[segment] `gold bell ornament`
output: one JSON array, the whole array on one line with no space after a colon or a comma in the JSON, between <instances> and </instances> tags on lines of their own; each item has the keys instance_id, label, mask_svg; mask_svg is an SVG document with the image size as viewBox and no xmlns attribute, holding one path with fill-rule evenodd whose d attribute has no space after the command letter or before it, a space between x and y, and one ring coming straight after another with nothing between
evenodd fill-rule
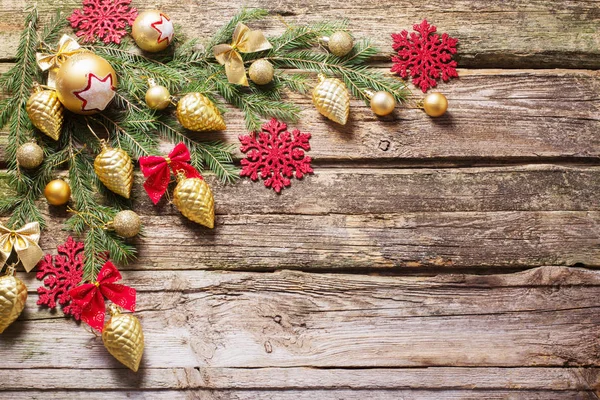
<instances>
[{"instance_id":1,"label":"gold bell ornament","mask_svg":"<svg viewBox=\"0 0 600 400\"><path fill-rule=\"evenodd\" d=\"M219 111L210 99L200 93L189 93L180 99L177 105L177 110L176 114L179 121L184 128L194 131L220 131L226 129L226 125Z\"/></svg>"},{"instance_id":2,"label":"gold bell ornament","mask_svg":"<svg viewBox=\"0 0 600 400\"><path fill-rule=\"evenodd\" d=\"M104 326L102 332L102 339L105 347L111 355L134 372L137 372L141 361L144 349L144 337L142 327L138 319L131 313L122 314L119 308L114 304L110 304L109 311L111 316L108 322Z\"/></svg>"},{"instance_id":3,"label":"gold bell ornament","mask_svg":"<svg viewBox=\"0 0 600 400\"><path fill-rule=\"evenodd\" d=\"M186 178L183 172L179 171L177 175L177 185L174 191L174 195L173 202L180 212L186 217L192 221L200 224L209 228L214 228L214 200L212 192L209 186L204 179L194 177L190 178Z\"/></svg>"},{"instance_id":4,"label":"gold bell ornament","mask_svg":"<svg viewBox=\"0 0 600 400\"><path fill-rule=\"evenodd\" d=\"M439 117L445 114L447 110L448 106L448 101L446 97L441 93L429 93L423 100L418 103L418 107L423 109L428 116L435 117Z\"/></svg>"},{"instance_id":5,"label":"gold bell ornament","mask_svg":"<svg viewBox=\"0 0 600 400\"><path fill-rule=\"evenodd\" d=\"M88 115L103 111L113 99L117 85L117 78L116 73L112 66L103 58L90 52L79 52L72 56L62 63L56 74L56 92L59 100L67 109L77 114Z\"/></svg>"},{"instance_id":6,"label":"gold bell ornament","mask_svg":"<svg viewBox=\"0 0 600 400\"><path fill-rule=\"evenodd\" d=\"M327 78L322 74L318 75L319 82L315 87L312 93L312 97L313 103L318 111L327 118L342 125L346 124L349 115L350 97L347 89L344 83L340 80L336 78Z\"/></svg>"},{"instance_id":7,"label":"gold bell ornament","mask_svg":"<svg viewBox=\"0 0 600 400\"><path fill-rule=\"evenodd\" d=\"M54 140L58 140L60 136L64 117L64 108L58 97L56 91L52 90L44 90L39 85L35 85L33 94L29 98L26 104L26 110L29 117L35 127Z\"/></svg>"},{"instance_id":8,"label":"gold bell ornament","mask_svg":"<svg viewBox=\"0 0 600 400\"><path fill-rule=\"evenodd\" d=\"M101 182L110 190L115 193L128 199L130 194L133 183L133 164L131 159L127 152L119 148L110 148L103 139L101 142L102 150L95 159L94 164L94 169Z\"/></svg>"},{"instance_id":9,"label":"gold bell ornament","mask_svg":"<svg viewBox=\"0 0 600 400\"><path fill-rule=\"evenodd\" d=\"M142 50L150 52L157 52L163 50L168 47L173 40L174 34L174 27L173 23L168 15L158 10L148 10L138 14L132 26L132 35L136 43Z\"/></svg>"},{"instance_id":10,"label":"gold bell ornament","mask_svg":"<svg viewBox=\"0 0 600 400\"><path fill-rule=\"evenodd\" d=\"M171 102L171 96L169 90L165 87L156 83L154 79L148 79L149 87L145 95L145 101L147 105L150 109L157 110L163 110L168 107Z\"/></svg>"},{"instance_id":11,"label":"gold bell ornament","mask_svg":"<svg viewBox=\"0 0 600 400\"><path fill-rule=\"evenodd\" d=\"M374 114L381 116L387 116L393 112L397 104L395 99L393 95L388 92L384 91L380 91L374 92L367 89L366 94L369 99L371 108Z\"/></svg>"}]
</instances>

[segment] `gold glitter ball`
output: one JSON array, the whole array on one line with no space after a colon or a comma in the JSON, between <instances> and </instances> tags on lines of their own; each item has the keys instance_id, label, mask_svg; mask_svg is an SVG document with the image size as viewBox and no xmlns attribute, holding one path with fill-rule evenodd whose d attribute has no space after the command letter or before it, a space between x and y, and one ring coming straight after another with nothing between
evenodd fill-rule
<instances>
[{"instance_id":1,"label":"gold glitter ball","mask_svg":"<svg viewBox=\"0 0 600 400\"><path fill-rule=\"evenodd\" d=\"M352 37L346 32L342 31L334 32L329 39L328 45L330 52L339 57L342 57L350 53L354 45Z\"/></svg>"},{"instance_id":2,"label":"gold glitter ball","mask_svg":"<svg viewBox=\"0 0 600 400\"><path fill-rule=\"evenodd\" d=\"M269 61L263 59L259 59L252 63L249 69L249 76L252 82L258 85L265 85L269 83L273 80L274 74L274 69L272 65Z\"/></svg>"},{"instance_id":3,"label":"gold glitter ball","mask_svg":"<svg viewBox=\"0 0 600 400\"><path fill-rule=\"evenodd\" d=\"M44 158L44 154L42 148L37 144L32 142L28 142L20 146L17 150L16 156L17 162L19 166L28 169L32 169L37 167L42 164Z\"/></svg>"},{"instance_id":4,"label":"gold glitter ball","mask_svg":"<svg viewBox=\"0 0 600 400\"><path fill-rule=\"evenodd\" d=\"M137 235L141 228L141 221L139 216L134 212L130 210L124 210L117 213L113 220L112 227L116 233L120 236L125 238L129 238Z\"/></svg>"}]
</instances>

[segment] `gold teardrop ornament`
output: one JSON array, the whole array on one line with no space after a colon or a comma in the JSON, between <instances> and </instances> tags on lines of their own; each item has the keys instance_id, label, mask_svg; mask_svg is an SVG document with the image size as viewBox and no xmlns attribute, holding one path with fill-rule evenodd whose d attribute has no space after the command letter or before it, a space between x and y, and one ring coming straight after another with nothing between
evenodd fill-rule
<instances>
[{"instance_id":1,"label":"gold teardrop ornament","mask_svg":"<svg viewBox=\"0 0 600 400\"><path fill-rule=\"evenodd\" d=\"M7 275L0 277L0 334L17 319L23 310L27 299L27 287L21 280L9 272Z\"/></svg>"},{"instance_id":2,"label":"gold teardrop ornament","mask_svg":"<svg viewBox=\"0 0 600 400\"><path fill-rule=\"evenodd\" d=\"M102 339L105 347L111 355L134 372L137 372L141 361L144 349L144 337L141 324L137 318L132 314L121 314L120 310L113 304L109 309L111 316L109 320L104 326L102 333Z\"/></svg>"},{"instance_id":3,"label":"gold teardrop ornament","mask_svg":"<svg viewBox=\"0 0 600 400\"><path fill-rule=\"evenodd\" d=\"M312 95L313 103L318 111L327 118L342 125L346 124L349 115L350 101L350 97L347 89L344 83L340 80L336 78L326 78L323 74L319 74L319 82L313 91Z\"/></svg>"},{"instance_id":4,"label":"gold teardrop ornament","mask_svg":"<svg viewBox=\"0 0 600 400\"><path fill-rule=\"evenodd\" d=\"M131 190L133 183L133 163L127 152L121 149L108 147L105 142L102 142L102 152L95 158L94 165L94 169L100 180L108 189L117 194L129 199Z\"/></svg>"},{"instance_id":5,"label":"gold teardrop ornament","mask_svg":"<svg viewBox=\"0 0 600 400\"><path fill-rule=\"evenodd\" d=\"M26 110L29 117L34 126L48 136L54 140L58 140L60 136L64 117L64 108L57 95L54 90L43 90L37 85L33 93L29 98L26 104Z\"/></svg>"},{"instance_id":6,"label":"gold teardrop ornament","mask_svg":"<svg viewBox=\"0 0 600 400\"><path fill-rule=\"evenodd\" d=\"M182 126L193 131L220 131L226 129L226 125L219 111L210 99L200 93L189 93L179 100L177 107L177 117Z\"/></svg>"},{"instance_id":7,"label":"gold teardrop ornament","mask_svg":"<svg viewBox=\"0 0 600 400\"><path fill-rule=\"evenodd\" d=\"M200 224L209 228L214 228L214 200L212 192L209 186L204 179L198 178L185 178L182 174L178 174L178 182L174 192L173 202L180 212L186 217L192 221Z\"/></svg>"}]
</instances>

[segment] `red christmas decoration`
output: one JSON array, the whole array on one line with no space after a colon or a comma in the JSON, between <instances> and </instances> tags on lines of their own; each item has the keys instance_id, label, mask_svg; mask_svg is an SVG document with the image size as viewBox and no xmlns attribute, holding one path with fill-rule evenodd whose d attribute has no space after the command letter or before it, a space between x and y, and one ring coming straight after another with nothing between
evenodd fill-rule
<instances>
[{"instance_id":1,"label":"red christmas decoration","mask_svg":"<svg viewBox=\"0 0 600 400\"><path fill-rule=\"evenodd\" d=\"M74 29L80 29L75 33L79 37L83 37L83 42L93 42L101 38L105 43L113 42L119 44L122 37L127 34L126 27L131 25L134 21L138 14L136 9L129 7L131 0L83 0L83 8L74 10L71 16L67 18L71 25Z\"/></svg>"},{"instance_id":2,"label":"red christmas decoration","mask_svg":"<svg viewBox=\"0 0 600 400\"><path fill-rule=\"evenodd\" d=\"M59 255L53 256L47 253L44 257L38 264L38 271L36 275L37 279L43 280L44 286L38 288L39 299L36 304L46 306L52 309L56 308L57 303L60 304L65 315L72 315L76 320L80 320L81 316L81 307L71 301L71 297L68 292L80 283L83 275L83 270L84 244L73 240L70 236L64 244L57 247Z\"/></svg>"},{"instance_id":3,"label":"red christmas decoration","mask_svg":"<svg viewBox=\"0 0 600 400\"><path fill-rule=\"evenodd\" d=\"M418 32L409 34L405 29L399 34L392 34L393 48L398 52L398 56L391 57L394 65L390 71L397 73L403 78L412 77L414 85L420 88L424 93L431 87L437 86L437 80L441 77L444 82L453 77L458 77L456 69L457 65L456 61L452 60L452 55L457 52L456 47L458 40L444 33L440 36L436 34L437 26L429 25L425 19L421 24L414 24L413 29Z\"/></svg>"},{"instance_id":4,"label":"red christmas decoration","mask_svg":"<svg viewBox=\"0 0 600 400\"><path fill-rule=\"evenodd\" d=\"M240 136L241 150L248 158L241 160L242 169L239 176L248 176L251 180L256 181L260 171L260 177L265 180L264 185L278 193L285 187L291 186L290 178L295 175L297 179L301 179L305 174L314 172L310 165L312 159L304 153L310 149L309 139L311 138L311 133L302 133L295 128L291 134L287 131L287 125L273 118L270 122L263 125L262 132L258 133L258 137L251 135Z\"/></svg>"},{"instance_id":5,"label":"red christmas decoration","mask_svg":"<svg viewBox=\"0 0 600 400\"><path fill-rule=\"evenodd\" d=\"M87 283L70 290L69 293L75 303L82 307L81 319L93 328L102 331L105 319L105 298L107 298L117 305L134 312L136 303L136 290L130 287L114 283L122 279L121 275L112 262L107 261L103 266L99 272L95 283Z\"/></svg>"},{"instance_id":6,"label":"red christmas decoration","mask_svg":"<svg viewBox=\"0 0 600 400\"><path fill-rule=\"evenodd\" d=\"M184 172L187 178L202 178L199 172L192 166L188 163L191 161L189 150L184 143L178 143L168 156L147 156L139 158L140 167L143 174L147 179L143 185L152 202L156 205L167 189L170 179L170 169L175 174L180 170Z\"/></svg>"}]
</instances>

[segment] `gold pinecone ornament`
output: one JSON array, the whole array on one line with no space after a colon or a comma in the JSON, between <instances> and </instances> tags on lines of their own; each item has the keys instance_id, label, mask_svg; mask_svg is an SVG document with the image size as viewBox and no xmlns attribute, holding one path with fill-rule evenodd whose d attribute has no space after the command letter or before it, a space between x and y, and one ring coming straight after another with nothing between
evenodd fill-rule
<instances>
[{"instance_id":1,"label":"gold pinecone ornament","mask_svg":"<svg viewBox=\"0 0 600 400\"><path fill-rule=\"evenodd\" d=\"M64 117L64 108L57 95L54 90L43 90L40 86L35 86L34 92L29 98L26 104L26 111L31 121L35 127L54 140L58 140L60 136Z\"/></svg>"},{"instance_id":2,"label":"gold pinecone ornament","mask_svg":"<svg viewBox=\"0 0 600 400\"><path fill-rule=\"evenodd\" d=\"M108 189L117 194L129 199L131 190L133 183L133 163L127 152L121 149L108 147L106 143L102 140L102 152L95 158L94 165L94 169L100 180Z\"/></svg>"},{"instance_id":3,"label":"gold pinecone ornament","mask_svg":"<svg viewBox=\"0 0 600 400\"><path fill-rule=\"evenodd\" d=\"M313 103L318 111L327 118L342 125L346 124L349 115L350 97L347 89L345 85L341 80L334 78L326 78L323 74L319 74L319 82L313 91L312 95Z\"/></svg>"},{"instance_id":4,"label":"gold pinecone ornament","mask_svg":"<svg viewBox=\"0 0 600 400\"><path fill-rule=\"evenodd\" d=\"M27 299L27 287L20 279L14 276L14 270L9 267L7 274L1 277L0 278L0 334L17 319L23 310Z\"/></svg>"},{"instance_id":5,"label":"gold pinecone ornament","mask_svg":"<svg viewBox=\"0 0 600 400\"><path fill-rule=\"evenodd\" d=\"M226 129L226 125L219 111L210 99L200 93L189 93L179 100L177 107L177 117L182 126L193 131L220 131Z\"/></svg>"},{"instance_id":6,"label":"gold pinecone ornament","mask_svg":"<svg viewBox=\"0 0 600 400\"><path fill-rule=\"evenodd\" d=\"M186 217L192 221L200 224L209 228L214 228L214 200L212 192L208 184L202 178L186 178L181 172L177 177L178 182L174 192L173 202L180 212Z\"/></svg>"},{"instance_id":7,"label":"gold pinecone ornament","mask_svg":"<svg viewBox=\"0 0 600 400\"><path fill-rule=\"evenodd\" d=\"M112 304L109 309L111 316L109 320L104 326L102 333L102 338L104 345L111 355L134 372L137 372L142 358L144 347L144 337L142 328L138 319L132 314L122 314L117 306Z\"/></svg>"}]
</instances>

